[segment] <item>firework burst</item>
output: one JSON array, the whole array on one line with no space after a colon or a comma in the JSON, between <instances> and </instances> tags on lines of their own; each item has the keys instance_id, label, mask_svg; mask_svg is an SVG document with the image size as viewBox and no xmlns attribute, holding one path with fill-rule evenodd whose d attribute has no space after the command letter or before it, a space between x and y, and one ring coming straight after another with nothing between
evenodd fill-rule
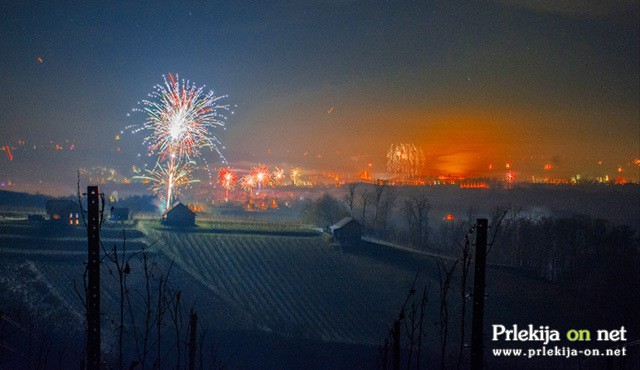
<instances>
[{"instance_id":1,"label":"firework burst","mask_svg":"<svg viewBox=\"0 0 640 370\"><path fill-rule=\"evenodd\" d=\"M252 174L246 174L248 175L243 176L240 181L241 187L251 195L253 189L256 185L256 180Z\"/></svg>"},{"instance_id":2,"label":"firework burst","mask_svg":"<svg viewBox=\"0 0 640 370\"><path fill-rule=\"evenodd\" d=\"M422 173L425 163L425 158L421 149L412 144L402 144L394 145L392 144L387 153L387 171L396 181L403 182L415 181Z\"/></svg>"},{"instance_id":3,"label":"firework burst","mask_svg":"<svg viewBox=\"0 0 640 370\"><path fill-rule=\"evenodd\" d=\"M142 100L142 108L138 109L148 116L141 129L151 133L144 140L151 155L158 156L157 164L148 179L157 179L161 176L166 176L159 183L165 185L152 187L154 193L159 194L160 189L166 190L167 210L171 204L179 186L193 182L189 180L190 173L196 166L196 160L201 158L201 149L207 147L217 152L223 163L227 163L221 151L222 147L219 140L210 133L213 129L219 127L224 128L226 119L224 112L229 111L229 105L221 104L220 100L227 96L217 96L212 92L205 92L204 87L199 87L187 80L180 80L177 75L168 74L168 78L163 76L164 84L156 85L148 100ZM181 177L187 181L180 183Z\"/></svg>"},{"instance_id":4,"label":"firework burst","mask_svg":"<svg viewBox=\"0 0 640 370\"><path fill-rule=\"evenodd\" d=\"M219 170L218 182L225 190L225 200L228 201L228 196L229 190L233 189L237 180L237 175L233 170L223 168Z\"/></svg>"},{"instance_id":5,"label":"firework burst","mask_svg":"<svg viewBox=\"0 0 640 370\"><path fill-rule=\"evenodd\" d=\"M301 174L301 169L299 168L293 168L290 172L290 177L293 182L294 186L298 186L298 181Z\"/></svg>"},{"instance_id":6,"label":"firework burst","mask_svg":"<svg viewBox=\"0 0 640 370\"><path fill-rule=\"evenodd\" d=\"M190 184L200 182L196 179L190 179L189 176L193 169L193 162L188 162L179 166L170 167L164 166L158 161L152 170L145 170L145 173L139 176L133 177L140 179L149 181L151 184L151 189L153 193L161 196L161 198L166 200L167 204L167 209L171 204L171 198L181 194L180 190ZM168 194L165 198L164 194Z\"/></svg>"},{"instance_id":7,"label":"firework burst","mask_svg":"<svg viewBox=\"0 0 640 370\"><path fill-rule=\"evenodd\" d=\"M199 157L201 148L208 147L219 152L219 142L216 137L211 135L211 130L217 127L224 127L227 117L222 113L229 110L229 106L218 102L228 96L215 96L212 91L205 93L203 87L197 87L191 82L174 78L172 74L168 74L168 79L164 76L164 84L156 85L153 92L149 94L150 100L142 100L142 110L147 115L147 119L142 128L152 133L145 140L149 150L160 155L162 159L171 154L175 154L181 159L184 155L188 158L193 156Z\"/></svg>"},{"instance_id":8,"label":"firework burst","mask_svg":"<svg viewBox=\"0 0 640 370\"><path fill-rule=\"evenodd\" d=\"M258 164L258 166L253 168L251 174L254 179L258 187L258 193L260 192L262 184L269 184L271 175L270 177L269 169L266 165Z\"/></svg>"},{"instance_id":9,"label":"firework burst","mask_svg":"<svg viewBox=\"0 0 640 370\"><path fill-rule=\"evenodd\" d=\"M272 174L272 178L275 186L280 185L280 183L284 180L285 176L285 173L283 169L278 167L276 167Z\"/></svg>"}]
</instances>

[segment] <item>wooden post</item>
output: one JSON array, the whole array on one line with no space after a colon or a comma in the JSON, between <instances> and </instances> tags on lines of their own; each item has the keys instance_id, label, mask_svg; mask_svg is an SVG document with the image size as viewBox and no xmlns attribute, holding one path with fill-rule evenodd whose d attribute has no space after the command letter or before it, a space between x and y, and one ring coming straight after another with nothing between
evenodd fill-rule
<instances>
[{"instance_id":1,"label":"wooden post","mask_svg":"<svg viewBox=\"0 0 640 370\"><path fill-rule=\"evenodd\" d=\"M101 359L101 342L100 319L100 239L99 235L100 223L100 192L98 186L87 186L88 202L88 223L87 227L88 243L88 261L87 270L88 274L87 295L87 342L86 365L87 369L100 369Z\"/></svg>"},{"instance_id":2,"label":"wooden post","mask_svg":"<svg viewBox=\"0 0 640 370\"><path fill-rule=\"evenodd\" d=\"M477 219L476 234L476 247L474 277L473 304L472 323L471 354L471 369L475 370L483 368L483 327L485 291L485 281L486 259L487 239L488 223L487 219Z\"/></svg>"}]
</instances>

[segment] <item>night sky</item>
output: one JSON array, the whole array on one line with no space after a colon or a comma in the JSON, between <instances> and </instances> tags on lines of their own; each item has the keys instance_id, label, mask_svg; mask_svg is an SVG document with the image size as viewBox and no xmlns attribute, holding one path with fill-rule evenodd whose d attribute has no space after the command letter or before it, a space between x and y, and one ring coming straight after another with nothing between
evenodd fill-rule
<instances>
[{"instance_id":1,"label":"night sky","mask_svg":"<svg viewBox=\"0 0 640 370\"><path fill-rule=\"evenodd\" d=\"M142 135L125 133L117 142L114 137L128 125L144 122L144 115L130 112L169 71L223 95L235 107L226 129L215 132L227 148L226 156L234 167L259 163L340 172L353 177L371 162L374 173L385 174L385 153L392 143L414 143L426 151L428 175L501 176L506 161L522 176L544 175L543 165L552 163L554 176L594 176L615 175L619 165L631 179L637 179L639 169L633 162L640 154L639 6L637 1L562 1L541 0L381 2L337 0L286 2L150 2L145 4L69 2L1 1L0 12L0 145L12 148L13 160L0 151L0 181L14 181L18 190L53 192L52 184L73 190L78 167L110 166L126 174L145 152ZM207 154L209 164L217 164L217 154ZM51 149L59 143L65 150ZM495 174L487 168L493 162Z\"/></svg>"}]
</instances>

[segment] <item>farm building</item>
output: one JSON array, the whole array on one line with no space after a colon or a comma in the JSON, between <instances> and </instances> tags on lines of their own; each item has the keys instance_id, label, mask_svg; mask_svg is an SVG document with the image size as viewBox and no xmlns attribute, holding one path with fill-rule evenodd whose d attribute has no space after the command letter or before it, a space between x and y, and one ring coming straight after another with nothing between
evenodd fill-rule
<instances>
[{"instance_id":1,"label":"farm building","mask_svg":"<svg viewBox=\"0 0 640 370\"><path fill-rule=\"evenodd\" d=\"M362 226L356 221L350 217L346 217L337 223L329 227L329 231L333 236L336 242L345 245L355 245L359 243L362 235Z\"/></svg>"},{"instance_id":2,"label":"farm building","mask_svg":"<svg viewBox=\"0 0 640 370\"><path fill-rule=\"evenodd\" d=\"M186 227L195 226L195 220L196 214L193 212L186 206L180 202L177 202L172 205L170 209L163 213L162 218L162 223L166 225L171 226Z\"/></svg>"},{"instance_id":3,"label":"farm building","mask_svg":"<svg viewBox=\"0 0 640 370\"><path fill-rule=\"evenodd\" d=\"M79 225L79 217L80 207L74 202L70 200L48 200L46 203L46 211L49 216L49 219L64 223L70 225Z\"/></svg>"},{"instance_id":4,"label":"farm building","mask_svg":"<svg viewBox=\"0 0 640 370\"><path fill-rule=\"evenodd\" d=\"M110 214L109 219L112 221L124 221L128 220L129 216L129 208L121 208L113 207Z\"/></svg>"}]
</instances>

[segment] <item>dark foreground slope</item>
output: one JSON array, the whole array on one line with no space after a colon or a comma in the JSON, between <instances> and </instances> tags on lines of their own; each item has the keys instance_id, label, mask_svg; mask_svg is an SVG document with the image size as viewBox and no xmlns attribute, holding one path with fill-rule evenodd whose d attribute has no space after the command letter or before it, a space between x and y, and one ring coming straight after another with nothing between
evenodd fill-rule
<instances>
[{"instance_id":1,"label":"dark foreground slope","mask_svg":"<svg viewBox=\"0 0 640 370\"><path fill-rule=\"evenodd\" d=\"M427 286L429 294L424 325L423 366L436 367L440 365L441 331L438 271L433 256L400 250L371 243L348 249L330 245L318 234L285 234L219 233L200 228L197 233L153 228L144 235L130 225L125 227L127 250L134 253L146 248L151 268L150 287L155 291L160 277L167 277L166 299L180 297L181 305L177 310L168 309L163 323L160 357L155 345L148 353L147 367L159 358L162 367L185 363L188 312L192 308L198 313L199 333L205 333L201 354L203 363L222 363L232 368L369 368L378 366L379 350L414 281L417 289ZM50 368L59 362L67 367L77 365L84 349L83 305L74 288L81 286L86 246L82 229L63 235L36 235L31 223L4 223L4 232L0 237L0 308L3 312L2 367L32 367L45 362ZM627 326L630 342L638 339L638 323L635 318L619 314L618 303L581 296L565 287L491 265L488 271L486 309L487 364L492 368L601 367L603 359L523 358L499 358L491 355L490 350L501 347L489 340L491 325L547 325L562 331L569 328L612 329L623 325ZM145 313L144 297L146 286L143 264L139 253L131 258L127 279L132 305L125 304L124 360L126 364L139 358L140 333ZM105 258L102 271L103 351L106 362L118 366L119 288L115 266ZM457 274L448 297L449 325L445 367L456 367L458 358L460 290ZM122 226L105 225L103 244L106 251L122 246ZM468 363L469 350L465 346L461 363ZM637 355L628 357L629 364L637 360ZM540 347L540 342L521 347ZM178 312L175 323L170 312ZM596 348L608 347L591 343Z\"/></svg>"}]
</instances>

